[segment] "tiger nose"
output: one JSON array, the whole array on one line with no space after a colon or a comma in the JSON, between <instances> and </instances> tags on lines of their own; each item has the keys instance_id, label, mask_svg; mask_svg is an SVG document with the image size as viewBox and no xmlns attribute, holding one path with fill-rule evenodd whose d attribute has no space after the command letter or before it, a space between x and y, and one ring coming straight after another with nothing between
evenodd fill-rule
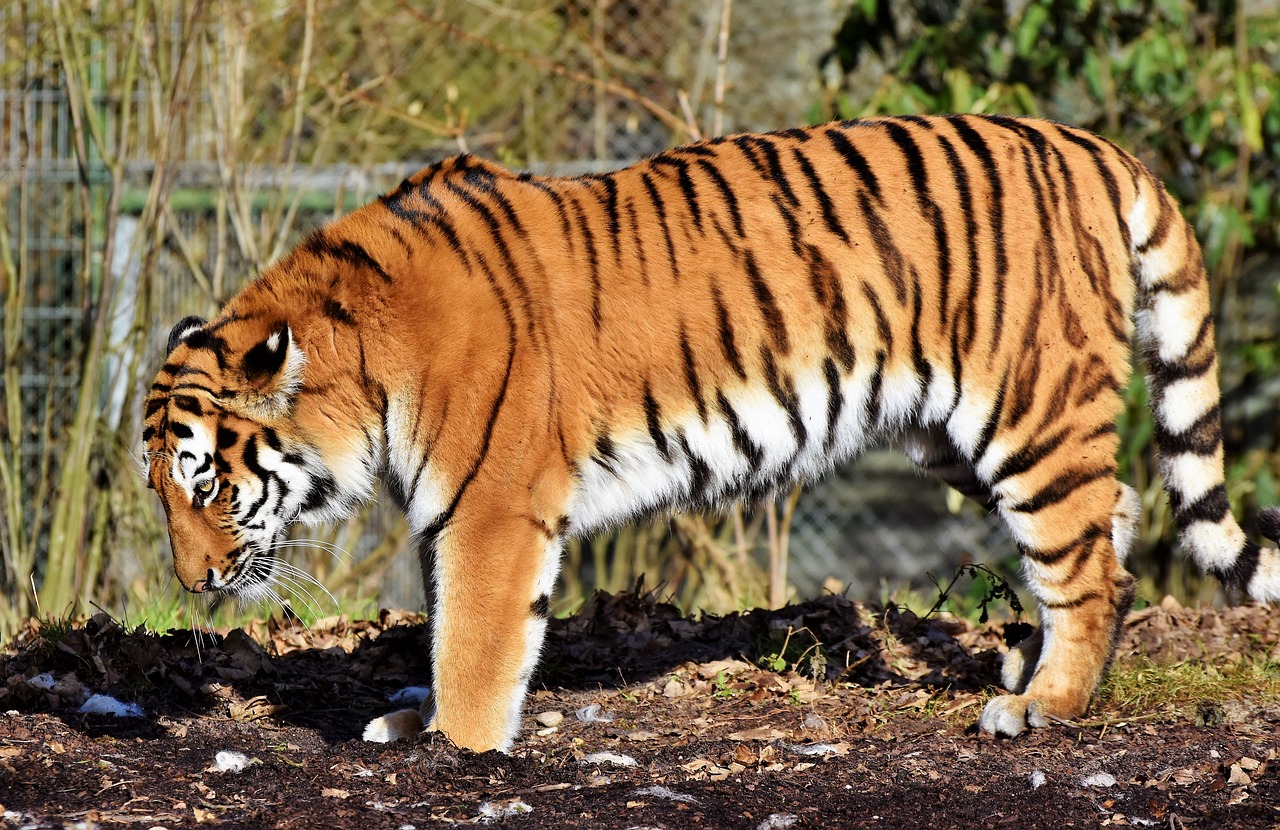
<instances>
[{"instance_id":1,"label":"tiger nose","mask_svg":"<svg viewBox=\"0 0 1280 830\"><path fill-rule=\"evenodd\" d=\"M212 589L212 586L216 584L217 575L214 569L210 568L207 572L207 578L197 580L190 586L189 590L193 593L203 593Z\"/></svg>"}]
</instances>

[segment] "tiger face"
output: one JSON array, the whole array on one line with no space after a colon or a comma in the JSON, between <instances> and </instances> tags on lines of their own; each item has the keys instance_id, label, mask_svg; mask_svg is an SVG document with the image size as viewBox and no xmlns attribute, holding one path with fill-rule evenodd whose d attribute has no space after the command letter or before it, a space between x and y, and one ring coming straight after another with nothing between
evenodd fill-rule
<instances>
[{"instance_id":1,"label":"tiger face","mask_svg":"<svg viewBox=\"0 0 1280 830\"><path fill-rule=\"evenodd\" d=\"M180 322L170 334L168 357L146 401L144 436L148 485L157 492L166 512L176 574L183 587L194 593L221 591L252 599L272 597L271 586L283 562L274 556L291 522L328 519L342 500L332 498L339 489L319 453L300 434L293 410L306 359L284 320L232 320L211 324L193 316ZM235 343L251 344L237 349Z\"/></svg>"}]
</instances>

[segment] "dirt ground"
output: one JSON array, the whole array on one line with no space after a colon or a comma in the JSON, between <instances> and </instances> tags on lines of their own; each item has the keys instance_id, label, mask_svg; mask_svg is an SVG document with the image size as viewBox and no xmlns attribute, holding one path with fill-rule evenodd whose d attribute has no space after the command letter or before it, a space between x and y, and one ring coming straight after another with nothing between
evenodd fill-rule
<instances>
[{"instance_id":1,"label":"dirt ground","mask_svg":"<svg viewBox=\"0 0 1280 830\"><path fill-rule=\"evenodd\" d=\"M1011 741L982 736L972 727L997 674L1001 629L859 606L836 595L775 611L691 618L643 593L596 596L577 616L553 622L542 667L526 706L524 728L511 756L462 752L437 735L385 746L360 741L366 720L399 707L387 697L428 676L422 618L386 611L375 621L326 620L309 628L275 621L196 641L190 632L127 632L104 615L67 629L29 627L0 658L0 827L301 827L400 828L493 823L525 828L849 828L1280 827L1280 698L1104 702L1083 722L1057 725ZM1124 666L1280 661L1280 612L1260 606L1196 611L1169 604L1135 613L1127 623L1120 659ZM83 701L97 692L141 708L131 716L81 713Z\"/></svg>"}]
</instances>

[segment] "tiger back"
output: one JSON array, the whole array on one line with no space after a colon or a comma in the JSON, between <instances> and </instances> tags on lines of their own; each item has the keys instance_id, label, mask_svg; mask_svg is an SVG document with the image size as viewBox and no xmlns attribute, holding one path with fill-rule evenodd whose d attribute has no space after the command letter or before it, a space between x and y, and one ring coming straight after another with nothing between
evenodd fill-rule
<instances>
[{"instance_id":1,"label":"tiger back","mask_svg":"<svg viewBox=\"0 0 1280 830\"><path fill-rule=\"evenodd\" d=\"M370 496L379 477L403 506L418 547L431 606L433 697L423 710L375 719L365 737L388 741L428 725L471 749L510 749L541 644L564 541L660 510L719 506L817 477L872 444L895 444L924 469L997 510L1020 547L1043 631L1007 657L1002 678L1013 693L990 701L979 724L1007 736L1083 712L1109 661L1134 585L1122 565L1137 535L1138 494L1116 479L1117 422L1136 344L1145 354L1163 473L1185 546L1201 567L1262 601L1280 600L1280 556L1248 540L1229 511L1224 484L1216 353L1203 264L1192 232L1163 188L1135 158L1092 134L1050 122L989 116L887 118L717 139L672 150L611 174L559 179L519 174L466 155L424 169L387 196L318 231L234 298L214 321L184 320L146 405L150 481L165 502L178 577L189 590L249 593L269 585L286 525L341 517ZM1280 511L1259 516L1269 537L1280 531Z\"/></svg>"}]
</instances>

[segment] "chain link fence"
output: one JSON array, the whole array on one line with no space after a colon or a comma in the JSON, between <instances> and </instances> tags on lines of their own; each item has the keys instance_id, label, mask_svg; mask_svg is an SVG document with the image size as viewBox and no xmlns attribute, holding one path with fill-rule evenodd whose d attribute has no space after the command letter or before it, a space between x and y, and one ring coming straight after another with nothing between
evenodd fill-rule
<instances>
[{"instance_id":1,"label":"chain link fence","mask_svg":"<svg viewBox=\"0 0 1280 830\"><path fill-rule=\"evenodd\" d=\"M315 164L232 157L220 139L215 66L177 141L166 238L154 263L156 282L142 279L134 236L156 165L144 152L130 158L113 262L97 263L115 274L111 366L101 393L104 420L137 452L139 413L124 410L160 363L169 324L189 313L208 315L264 262L235 220L266 224L282 217L268 194L290 192L288 244L318 223L393 186L417 167L463 149L550 174L613 169L690 137L720 131L779 128L804 123L824 91L819 59L840 23L846 3L821 0L777 4L768 0L734 0L726 31L726 4L675 0L572 0L566 3L371 4L338 42L368 55L351 60L348 74L317 79L331 100L364 102L372 114L393 107L394 117L369 122L373 139L360 145L335 137ZM102 171L76 162L70 100L52 67L27 54L10 38L0 44L0 117L5 154L1 174L9 240L24 240L14 256L23 302L7 304L5 314L21 313L20 347L3 358L19 365L21 457L26 481L49 480L60 460L60 445L76 404L77 370L96 286L84 280L83 237L102 231L85 225L100 209L80 210L77 183ZM948 571L959 560L1004 558L1015 551L995 519L970 505L958 509L942 486L920 476L893 453L875 453L803 493L791 532L791 580L800 595L814 595L833 574L857 595L877 594L882 583L917 582L927 570ZM383 604L417 605L416 556L400 556L384 577ZM128 352L126 335L145 294L151 325L142 355ZM390 511L379 509L354 543L359 557L389 533ZM112 108L110 49L92 54L101 75L90 107ZM144 89L134 94L142 133L164 115ZM121 556L115 564L124 582L143 577L148 558ZM239 218L224 198L233 169L244 209ZM248 128L269 131L278 112L261 112L248 120ZM288 78L277 82L279 113L290 108ZM273 32L300 37L300 23L276 20ZM144 367L138 377L126 376L131 363Z\"/></svg>"}]
</instances>

